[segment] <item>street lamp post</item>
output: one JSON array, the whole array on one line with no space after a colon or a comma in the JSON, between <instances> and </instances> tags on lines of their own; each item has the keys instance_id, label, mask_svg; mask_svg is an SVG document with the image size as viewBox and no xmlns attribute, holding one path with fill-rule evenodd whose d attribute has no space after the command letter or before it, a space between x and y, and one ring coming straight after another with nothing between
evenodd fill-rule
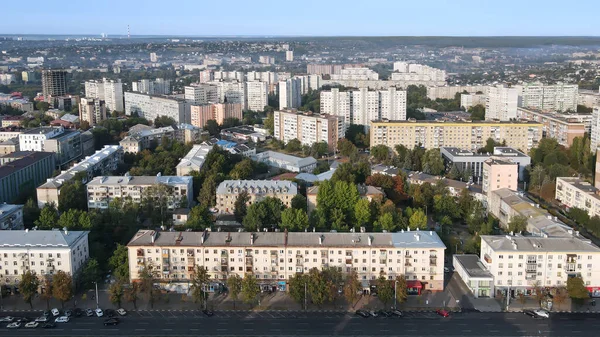
<instances>
[{"instance_id":1,"label":"street lamp post","mask_svg":"<svg viewBox=\"0 0 600 337\"><path fill-rule=\"evenodd\" d=\"M99 303L98 288L98 283L96 282L94 282L95 284L96 300L97 308L99 308Z\"/></svg>"},{"instance_id":2,"label":"street lamp post","mask_svg":"<svg viewBox=\"0 0 600 337\"><path fill-rule=\"evenodd\" d=\"M398 309L397 308L397 285L398 281L396 280L395 279L394 286L394 310Z\"/></svg>"},{"instance_id":3,"label":"street lamp post","mask_svg":"<svg viewBox=\"0 0 600 337\"><path fill-rule=\"evenodd\" d=\"M306 312L307 308L307 284L305 281L304 294L304 309Z\"/></svg>"}]
</instances>

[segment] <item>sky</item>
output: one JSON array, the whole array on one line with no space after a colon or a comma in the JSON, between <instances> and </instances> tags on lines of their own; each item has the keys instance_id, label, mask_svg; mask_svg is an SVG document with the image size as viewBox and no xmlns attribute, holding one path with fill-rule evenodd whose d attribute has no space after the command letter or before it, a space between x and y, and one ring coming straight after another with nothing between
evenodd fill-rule
<instances>
[{"instance_id":1,"label":"sky","mask_svg":"<svg viewBox=\"0 0 600 337\"><path fill-rule=\"evenodd\" d=\"M109 34L126 35L129 23L132 35L245 36L598 36L600 31L597 23L600 1L596 0L414 0L236 0L177 0L173 1L155 0L100 0L92 1L70 0L30 0L24 3L17 1L3 1L0 34L73 34L92 35Z\"/></svg>"}]
</instances>

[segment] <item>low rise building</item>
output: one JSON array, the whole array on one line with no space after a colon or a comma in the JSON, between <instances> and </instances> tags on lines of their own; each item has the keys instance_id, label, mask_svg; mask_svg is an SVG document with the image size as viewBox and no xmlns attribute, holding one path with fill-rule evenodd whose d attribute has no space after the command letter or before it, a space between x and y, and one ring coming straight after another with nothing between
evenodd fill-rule
<instances>
[{"instance_id":1,"label":"low rise building","mask_svg":"<svg viewBox=\"0 0 600 337\"><path fill-rule=\"evenodd\" d=\"M251 157L253 160L267 164L269 166L284 169L293 172L311 172L315 169L317 165L317 161L315 158L311 157L302 158L277 152L273 151L265 151L257 154Z\"/></svg>"},{"instance_id":2,"label":"low rise building","mask_svg":"<svg viewBox=\"0 0 600 337\"><path fill-rule=\"evenodd\" d=\"M213 146L205 144L199 144L192 147L192 148L186 155L179 163L176 167L177 176L184 176L189 175L193 172L199 172L203 165L207 155L212 150Z\"/></svg>"},{"instance_id":3,"label":"low rise building","mask_svg":"<svg viewBox=\"0 0 600 337\"><path fill-rule=\"evenodd\" d=\"M56 166L56 160L53 152L16 152L8 155L2 156L2 163L0 166L0 202L11 202L21 194L31 192L48 178L52 176ZM20 157L13 160L6 156L13 156L18 153ZM8 158L8 162L3 160Z\"/></svg>"},{"instance_id":4,"label":"low rise building","mask_svg":"<svg viewBox=\"0 0 600 337\"><path fill-rule=\"evenodd\" d=\"M509 159L505 159L498 157L491 157L484 162L483 167L482 192L487 195L493 191L498 189L505 188L512 190L517 190L518 186L518 165Z\"/></svg>"},{"instance_id":5,"label":"low rise building","mask_svg":"<svg viewBox=\"0 0 600 337\"><path fill-rule=\"evenodd\" d=\"M480 182L480 180L483 175L483 168L484 162L492 156L510 160L518 165L518 177L520 181L524 180L525 168L531 164L531 159L529 156L518 150L510 147L495 147L493 153L480 153L453 147L441 147L440 152L444 161L448 172L455 165L461 174L466 171L470 171L470 176L473 177L473 181Z\"/></svg>"},{"instance_id":6,"label":"low rise building","mask_svg":"<svg viewBox=\"0 0 600 337\"><path fill-rule=\"evenodd\" d=\"M18 230L23 229L24 225L23 220L23 205L15 205L3 203L4 204L0 204L0 230Z\"/></svg>"},{"instance_id":7,"label":"low rise building","mask_svg":"<svg viewBox=\"0 0 600 337\"><path fill-rule=\"evenodd\" d=\"M586 132L591 132L592 122L592 114L560 113L547 113L532 109L518 108L517 113L517 117L523 120L538 122L543 124L542 132L545 138L555 138L559 144L569 148L572 144L575 137L584 137Z\"/></svg>"},{"instance_id":8,"label":"low rise building","mask_svg":"<svg viewBox=\"0 0 600 337\"><path fill-rule=\"evenodd\" d=\"M442 177L428 174L421 172L410 172L407 177L407 182L410 184L414 184L421 185L424 183L430 183L431 185L435 185L441 181L446 187L449 191L452 196L459 196L464 189L470 190L472 183L449 179Z\"/></svg>"},{"instance_id":9,"label":"low rise building","mask_svg":"<svg viewBox=\"0 0 600 337\"><path fill-rule=\"evenodd\" d=\"M191 124L200 128L205 128L208 121L213 120L217 122L217 124L222 125L227 118L237 118L238 120L242 120L242 112L243 104L239 103L210 103L212 104L194 105L191 106Z\"/></svg>"},{"instance_id":10,"label":"low rise building","mask_svg":"<svg viewBox=\"0 0 600 337\"><path fill-rule=\"evenodd\" d=\"M460 106L466 110L468 110L472 107L477 105L481 105L485 107L487 98L485 94L481 93L481 94L472 93L474 94L461 94L461 101Z\"/></svg>"},{"instance_id":11,"label":"low rise building","mask_svg":"<svg viewBox=\"0 0 600 337\"><path fill-rule=\"evenodd\" d=\"M600 216L600 190L588 182L578 177L556 177L556 187L555 196L556 200L568 207L573 208L575 207L583 210L591 217L596 216Z\"/></svg>"},{"instance_id":12,"label":"low rise building","mask_svg":"<svg viewBox=\"0 0 600 337\"><path fill-rule=\"evenodd\" d=\"M66 129L63 127L40 127L24 131L19 137L19 145L21 151L38 151L51 152L55 153L56 159L56 165L60 167L80 158L83 154L82 140L81 132L76 130Z\"/></svg>"},{"instance_id":13,"label":"low rise building","mask_svg":"<svg viewBox=\"0 0 600 337\"><path fill-rule=\"evenodd\" d=\"M193 182L192 177L168 176L159 175L155 176L104 176L96 177L87 184L87 191L88 209L107 209L112 201L116 198L129 199L135 203L141 203L145 197L150 197L154 199L161 198L166 198L166 207L169 209L175 209L185 207L189 207L193 200ZM156 187L158 186L166 186L166 194L161 192L160 196L154 195L155 193L148 191L150 187ZM158 207L158 201L156 207Z\"/></svg>"},{"instance_id":14,"label":"low rise building","mask_svg":"<svg viewBox=\"0 0 600 337\"><path fill-rule=\"evenodd\" d=\"M263 198L271 197L279 199L287 207L291 207L292 198L298 194L297 184L289 181L255 180L225 180L217 186L216 195L217 202L216 207L220 213L233 213L235 207L235 203L240 193L246 192L249 198L248 205L261 201Z\"/></svg>"},{"instance_id":15,"label":"low rise building","mask_svg":"<svg viewBox=\"0 0 600 337\"><path fill-rule=\"evenodd\" d=\"M12 153L16 152L20 150L18 139L19 138L12 138L2 141L0 141L0 155L3 155Z\"/></svg>"},{"instance_id":16,"label":"low rise building","mask_svg":"<svg viewBox=\"0 0 600 337\"><path fill-rule=\"evenodd\" d=\"M495 297L494 286L494 277L485 267L477 255L459 255L455 254L453 257L453 262L452 264L456 272L464 282L472 293L475 298L484 297Z\"/></svg>"},{"instance_id":17,"label":"low rise building","mask_svg":"<svg viewBox=\"0 0 600 337\"><path fill-rule=\"evenodd\" d=\"M307 274L311 268L339 267L344 276L353 271L357 273L362 285L368 291L382 273L391 281L402 274L406 279L409 293L420 294L423 290L442 291L444 287L444 273L443 266L445 245L435 232L419 231L409 231L394 233L266 232L249 233L243 232L160 232L149 230L140 230L128 244L130 278L132 282L140 279L139 273L146 265L158 271L158 280L163 286L175 284L187 289L196 266L206 268L211 280L224 282L233 275L243 277L249 273L256 278L261 289L276 289L286 291L289 278L298 274Z\"/></svg>"},{"instance_id":18,"label":"low rise building","mask_svg":"<svg viewBox=\"0 0 600 337\"><path fill-rule=\"evenodd\" d=\"M361 184L357 185L358 192L361 199L365 199L369 201L376 200L381 202L385 197L385 193L382 189L378 187ZM312 186L307 188L306 192L307 202L307 208L309 214L316 209L318 205L317 196L318 196L319 186Z\"/></svg>"},{"instance_id":19,"label":"low rise building","mask_svg":"<svg viewBox=\"0 0 600 337\"><path fill-rule=\"evenodd\" d=\"M249 126L236 126L238 127L233 127L221 130L221 136L224 138L237 141L242 141L247 142L251 141L255 143L266 140L266 134L256 131L256 128Z\"/></svg>"},{"instance_id":20,"label":"low rise building","mask_svg":"<svg viewBox=\"0 0 600 337\"><path fill-rule=\"evenodd\" d=\"M14 126L21 126L21 125L25 119L25 117L23 116L4 116L3 118L2 116L1 126L4 128Z\"/></svg>"},{"instance_id":21,"label":"low rise building","mask_svg":"<svg viewBox=\"0 0 600 337\"><path fill-rule=\"evenodd\" d=\"M36 191L38 203L38 207L42 208L49 203L54 203L58 208L60 190L65 182L69 181L79 174L82 180L82 183L86 183L94 177L100 175L106 175L116 171L118 167L123 161L123 147L116 145L106 145L104 148L98 151L93 155L85 158L77 164L67 170L63 171L57 176L47 180L45 183L37 187Z\"/></svg>"},{"instance_id":22,"label":"low rise building","mask_svg":"<svg viewBox=\"0 0 600 337\"><path fill-rule=\"evenodd\" d=\"M88 231L48 230L29 230L18 230L4 231L0 237L0 255L3 256L2 277L5 285L18 285L24 273L30 271L41 277L54 275L57 271L62 271L72 276L77 276L89 257Z\"/></svg>"}]
</instances>

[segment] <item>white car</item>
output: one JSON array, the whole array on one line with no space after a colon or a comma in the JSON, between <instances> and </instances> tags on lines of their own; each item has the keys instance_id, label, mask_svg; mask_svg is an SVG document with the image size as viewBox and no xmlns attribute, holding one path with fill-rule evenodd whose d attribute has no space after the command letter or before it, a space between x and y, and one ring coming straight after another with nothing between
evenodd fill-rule
<instances>
[{"instance_id":1,"label":"white car","mask_svg":"<svg viewBox=\"0 0 600 337\"><path fill-rule=\"evenodd\" d=\"M25 324L25 328L37 328L39 325L39 323L34 321L35 322L29 322Z\"/></svg>"},{"instance_id":2,"label":"white car","mask_svg":"<svg viewBox=\"0 0 600 337\"><path fill-rule=\"evenodd\" d=\"M14 321L14 317L10 316L5 316L7 317L0 318L0 322L5 323L10 323Z\"/></svg>"},{"instance_id":3,"label":"white car","mask_svg":"<svg viewBox=\"0 0 600 337\"><path fill-rule=\"evenodd\" d=\"M450 271L451 270L447 267L444 267L444 271L445 273L449 273Z\"/></svg>"},{"instance_id":4,"label":"white car","mask_svg":"<svg viewBox=\"0 0 600 337\"><path fill-rule=\"evenodd\" d=\"M104 314L103 313L102 309L98 308L96 309L95 310L96 316L99 317L103 317Z\"/></svg>"},{"instance_id":5,"label":"white car","mask_svg":"<svg viewBox=\"0 0 600 337\"><path fill-rule=\"evenodd\" d=\"M37 318L36 317L35 322L42 323L48 322L48 318L45 316L41 316Z\"/></svg>"},{"instance_id":6,"label":"white car","mask_svg":"<svg viewBox=\"0 0 600 337\"><path fill-rule=\"evenodd\" d=\"M549 312L545 310L540 309L532 311L539 317L548 318L549 318Z\"/></svg>"},{"instance_id":7,"label":"white car","mask_svg":"<svg viewBox=\"0 0 600 337\"><path fill-rule=\"evenodd\" d=\"M122 308L118 308L120 309L116 310L117 313L122 316L124 316L128 313Z\"/></svg>"},{"instance_id":8,"label":"white car","mask_svg":"<svg viewBox=\"0 0 600 337\"><path fill-rule=\"evenodd\" d=\"M53 308L51 311L52 315L55 317L59 316L60 315L60 311L56 308Z\"/></svg>"},{"instance_id":9,"label":"white car","mask_svg":"<svg viewBox=\"0 0 600 337\"><path fill-rule=\"evenodd\" d=\"M14 322L7 325L8 330L9 329L17 329L21 327L23 325L19 322Z\"/></svg>"},{"instance_id":10,"label":"white car","mask_svg":"<svg viewBox=\"0 0 600 337\"><path fill-rule=\"evenodd\" d=\"M57 318L56 317L55 323L65 323L69 322L70 318L67 316L61 316Z\"/></svg>"}]
</instances>

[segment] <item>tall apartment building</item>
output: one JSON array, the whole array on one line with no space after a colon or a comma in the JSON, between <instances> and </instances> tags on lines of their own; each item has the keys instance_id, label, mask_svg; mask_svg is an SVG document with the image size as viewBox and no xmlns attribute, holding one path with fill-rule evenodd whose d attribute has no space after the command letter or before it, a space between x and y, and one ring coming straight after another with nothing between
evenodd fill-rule
<instances>
[{"instance_id":1,"label":"tall apartment building","mask_svg":"<svg viewBox=\"0 0 600 337\"><path fill-rule=\"evenodd\" d=\"M394 62L393 68L394 70L391 75L391 79L395 81L416 82L420 82L426 86L440 86L446 84L446 72L443 70L419 64L413 64L405 62Z\"/></svg>"},{"instance_id":2,"label":"tall apartment building","mask_svg":"<svg viewBox=\"0 0 600 337\"><path fill-rule=\"evenodd\" d=\"M42 70L42 88L43 96L45 101L50 103L51 97L62 96L67 94L67 87L66 80L67 72L64 70Z\"/></svg>"},{"instance_id":3,"label":"tall apartment building","mask_svg":"<svg viewBox=\"0 0 600 337\"><path fill-rule=\"evenodd\" d=\"M66 129L62 127L41 127L28 130L19 135L19 143L21 151L37 151L54 152L56 157L56 165L60 167L69 163L79 158L83 155L83 149L81 137L81 132L76 130Z\"/></svg>"},{"instance_id":4,"label":"tall apartment building","mask_svg":"<svg viewBox=\"0 0 600 337\"><path fill-rule=\"evenodd\" d=\"M124 112L124 106L123 85L120 79L116 80L117 81L104 78L103 80L99 81L94 80L85 82L85 93L87 98L103 100L106 102L106 106L108 110Z\"/></svg>"},{"instance_id":5,"label":"tall apartment building","mask_svg":"<svg viewBox=\"0 0 600 337\"><path fill-rule=\"evenodd\" d=\"M146 266L152 266L154 270L159 270L159 283L174 283L187 288L196 266L205 268L213 281L223 282L233 275L243 276L251 274L262 288L286 290L288 278L300 274L307 274L311 268L339 267L344 276L353 271L357 273L366 291L382 273L390 281L401 275L406 278L409 293L420 294L422 290L443 291L444 273L443 266L445 245L434 231L410 231L393 233L267 232L248 233L244 232L160 232L149 230L140 230L128 244L130 280L134 281L140 279L139 272Z\"/></svg>"},{"instance_id":6,"label":"tall apartment building","mask_svg":"<svg viewBox=\"0 0 600 337\"><path fill-rule=\"evenodd\" d=\"M431 86L427 87L427 97L433 100L439 99L453 99L457 93L461 93L465 92L477 94L487 94L489 86L479 85L472 86Z\"/></svg>"},{"instance_id":7,"label":"tall apartment building","mask_svg":"<svg viewBox=\"0 0 600 337\"><path fill-rule=\"evenodd\" d=\"M23 273L30 271L39 276L51 276L57 272L62 271L72 276L77 275L89 257L88 231L30 230L18 230L4 231L0 237L0 254L3 258L2 278L7 285L20 283Z\"/></svg>"},{"instance_id":8,"label":"tall apartment building","mask_svg":"<svg viewBox=\"0 0 600 337\"><path fill-rule=\"evenodd\" d=\"M292 78L285 81L279 82L279 109L286 109L299 108L302 104L302 92L303 82L301 78Z\"/></svg>"},{"instance_id":9,"label":"tall apartment building","mask_svg":"<svg viewBox=\"0 0 600 337\"><path fill-rule=\"evenodd\" d=\"M152 63L156 63L158 61L158 57L156 53L152 52L151 54L150 52L150 60Z\"/></svg>"},{"instance_id":10,"label":"tall apartment building","mask_svg":"<svg viewBox=\"0 0 600 337\"><path fill-rule=\"evenodd\" d=\"M107 209L115 198L125 199L129 198L135 203L141 203L147 192L149 187L161 185L166 186L168 190L168 195L159 197L166 197L167 200L166 205L167 209L189 208L191 203L193 203L193 194L192 177L170 176L161 176L160 174L156 176L100 176L93 179L87 184L87 193L88 209Z\"/></svg>"},{"instance_id":11,"label":"tall apartment building","mask_svg":"<svg viewBox=\"0 0 600 337\"><path fill-rule=\"evenodd\" d=\"M67 182L74 178L79 173L83 183L86 183L94 177L100 175L106 175L116 171L119 165L123 160L123 148L118 145L107 145L102 149L97 151L91 156L85 158L74 166L54 177L49 179L36 189L37 199L39 208L43 208L48 203L54 203L58 208L60 190L65 182Z\"/></svg>"},{"instance_id":12,"label":"tall apartment building","mask_svg":"<svg viewBox=\"0 0 600 337\"><path fill-rule=\"evenodd\" d=\"M287 50L286 53L286 61L289 62L293 62L294 60L294 54L292 50Z\"/></svg>"},{"instance_id":13,"label":"tall apartment building","mask_svg":"<svg viewBox=\"0 0 600 337\"><path fill-rule=\"evenodd\" d=\"M199 80L198 82L202 84L202 83L206 83L210 81L214 80L214 76L211 70L207 69L203 70L202 69L199 73Z\"/></svg>"},{"instance_id":14,"label":"tall apartment building","mask_svg":"<svg viewBox=\"0 0 600 337\"><path fill-rule=\"evenodd\" d=\"M486 104L486 95L484 94L477 94L474 93L470 94L461 94L461 101L460 106L467 110L474 106L479 105L485 106Z\"/></svg>"},{"instance_id":15,"label":"tall apartment building","mask_svg":"<svg viewBox=\"0 0 600 337\"><path fill-rule=\"evenodd\" d=\"M266 82L254 81L248 81L244 83L245 97L245 110L259 111L263 111L264 107L268 105L268 92L269 94L268 86Z\"/></svg>"},{"instance_id":16,"label":"tall apartment building","mask_svg":"<svg viewBox=\"0 0 600 337\"><path fill-rule=\"evenodd\" d=\"M107 113L106 111L107 107L104 100L91 98L82 98L79 105L79 118L80 122L87 121L91 127L106 119L107 117Z\"/></svg>"},{"instance_id":17,"label":"tall apartment building","mask_svg":"<svg viewBox=\"0 0 600 337\"><path fill-rule=\"evenodd\" d=\"M237 103L241 104L246 110L247 99L246 101L245 94L246 90L245 89L244 82L232 81L213 81L208 83L217 87L217 94L218 100L214 103Z\"/></svg>"},{"instance_id":18,"label":"tall apartment building","mask_svg":"<svg viewBox=\"0 0 600 337\"><path fill-rule=\"evenodd\" d=\"M298 189L296 183L288 181L258 180L225 180L218 185L216 192L216 207L220 213L233 213L235 207L235 203L240 193L247 192L249 199L248 204L253 204L262 200L268 197L278 198L287 207L291 207L291 203L294 196L298 195Z\"/></svg>"},{"instance_id":19,"label":"tall apartment building","mask_svg":"<svg viewBox=\"0 0 600 337\"><path fill-rule=\"evenodd\" d=\"M147 79L143 79L136 82L132 82L132 91L152 95L167 95L171 94L171 81L160 78L158 78L154 81L152 81Z\"/></svg>"},{"instance_id":20,"label":"tall apartment building","mask_svg":"<svg viewBox=\"0 0 600 337\"><path fill-rule=\"evenodd\" d=\"M53 175L56 165L55 154L50 152L20 152L18 159L9 161L0 165L0 203L6 202L10 203L22 193L28 193L33 190L47 179ZM15 153L3 156L3 160L7 156L14 156Z\"/></svg>"},{"instance_id":21,"label":"tall apartment building","mask_svg":"<svg viewBox=\"0 0 600 337\"><path fill-rule=\"evenodd\" d=\"M337 75L341 74L342 69L347 68L359 68L364 65L358 64L307 64L307 74L322 75Z\"/></svg>"},{"instance_id":22,"label":"tall apartment building","mask_svg":"<svg viewBox=\"0 0 600 337\"><path fill-rule=\"evenodd\" d=\"M338 88L333 88L329 91L322 91L320 95L320 107L321 113L343 117L346 128L351 124L363 125L368 127L372 120L386 119L391 120L406 120L406 91L391 87L386 90L374 91L370 91L366 88L355 90L340 92Z\"/></svg>"},{"instance_id":23,"label":"tall apartment building","mask_svg":"<svg viewBox=\"0 0 600 337\"><path fill-rule=\"evenodd\" d=\"M593 108L591 125L590 140L590 149L592 153L595 153L598 148L600 145L600 107L595 107Z\"/></svg>"},{"instance_id":24,"label":"tall apartment building","mask_svg":"<svg viewBox=\"0 0 600 337\"><path fill-rule=\"evenodd\" d=\"M544 85L540 83L528 83L521 86L516 86L516 88L519 92L519 100L518 102L520 107L531 108L537 109L543 111L560 111L564 112L569 110L575 112L577 111L578 95L578 85L574 84L568 84L560 83L552 85Z\"/></svg>"},{"instance_id":25,"label":"tall apartment building","mask_svg":"<svg viewBox=\"0 0 600 337\"><path fill-rule=\"evenodd\" d=\"M184 89L184 97L186 101L190 104L195 105L207 104L212 103L218 103L219 101L218 89L217 86L211 85L204 83L198 85L186 86Z\"/></svg>"},{"instance_id":26,"label":"tall apartment building","mask_svg":"<svg viewBox=\"0 0 600 337\"><path fill-rule=\"evenodd\" d=\"M379 76L378 73L368 68L359 67L357 68L345 68L341 70L339 74L335 74L331 76L332 80L379 80Z\"/></svg>"},{"instance_id":27,"label":"tall apartment building","mask_svg":"<svg viewBox=\"0 0 600 337\"><path fill-rule=\"evenodd\" d=\"M507 121L515 119L517 117L518 97L519 90L516 88L512 88L505 85L496 85L488 88L487 95L485 115L485 120L492 120Z\"/></svg>"},{"instance_id":28,"label":"tall apartment building","mask_svg":"<svg viewBox=\"0 0 600 337\"><path fill-rule=\"evenodd\" d=\"M580 89L578 93L578 103L579 105L583 105L589 108L592 108L596 106L600 106L600 92L597 91L587 90Z\"/></svg>"},{"instance_id":29,"label":"tall apartment building","mask_svg":"<svg viewBox=\"0 0 600 337\"><path fill-rule=\"evenodd\" d=\"M518 186L518 164L509 159L507 159L500 157L491 157L484 162L483 167L482 192L486 195L496 190L504 188L512 190L517 190Z\"/></svg>"},{"instance_id":30,"label":"tall apartment building","mask_svg":"<svg viewBox=\"0 0 600 337\"><path fill-rule=\"evenodd\" d=\"M245 78L243 72L239 71L225 71L219 70L221 71L215 71L211 74L213 74L213 80L218 82L219 81L234 81L243 82Z\"/></svg>"},{"instance_id":31,"label":"tall apartment building","mask_svg":"<svg viewBox=\"0 0 600 337\"><path fill-rule=\"evenodd\" d=\"M275 58L271 56L259 56L259 63L264 64L266 64L270 65L275 64Z\"/></svg>"},{"instance_id":32,"label":"tall apartment building","mask_svg":"<svg viewBox=\"0 0 600 337\"><path fill-rule=\"evenodd\" d=\"M220 125L222 125L225 119L231 118L235 118L242 120L243 116L242 111L242 104L238 103L218 103L214 104L192 105L190 108L190 116L191 120L190 124L197 127L204 128L209 120L215 120Z\"/></svg>"},{"instance_id":33,"label":"tall apartment building","mask_svg":"<svg viewBox=\"0 0 600 337\"><path fill-rule=\"evenodd\" d=\"M370 142L371 147L378 145L385 145L393 149L396 145L401 144L409 148L416 146L422 146L427 149L446 147L455 147L466 150L475 151L485 146L487 139L491 138L497 142L506 141L507 146L515 148L527 154L531 148L536 147L542 136L542 124L531 122L492 122L488 121L474 122L469 121L455 122L433 121L416 121L411 119L407 121L371 121Z\"/></svg>"},{"instance_id":34,"label":"tall apartment building","mask_svg":"<svg viewBox=\"0 0 600 337\"><path fill-rule=\"evenodd\" d=\"M338 140L344 137L344 126L343 119L337 116L329 115L320 115L309 112L299 112L292 110L282 110L274 112L274 133L273 137L286 143L293 139L297 139L304 145L312 146L315 143L323 141L327 143L330 151L334 151L337 147Z\"/></svg>"},{"instance_id":35,"label":"tall apartment building","mask_svg":"<svg viewBox=\"0 0 600 337\"><path fill-rule=\"evenodd\" d=\"M575 114L545 113L538 110L518 108L517 115L519 119L537 122L543 124L543 134L545 138L555 138L559 144L569 148L572 144L575 137L584 137L585 133L591 131L593 117L589 114Z\"/></svg>"},{"instance_id":36,"label":"tall apartment building","mask_svg":"<svg viewBox=\"0 0 600 337\"><path fill-rule=\"evenodd\" d=\"M126 115L130 116L135 113L139 116L147 119L153 122L157 117L166 116L174 119L176 123L189 123L189 110L188 105L185 101L181 99L153 96L152 95L134 92L125 92L125 111Z\"/></svg>"},{"instance_id":37,"label":"tall apartment building","mask_svg":"<svg viewBox=\"0 0 600 337\"><path fill-rule=\"evenodd\" d=\"M18 230L23 229L24 225L23 220L23 205L15 205L3 203L0 206L0 230Z\"/></svg>"}]
</instances>

